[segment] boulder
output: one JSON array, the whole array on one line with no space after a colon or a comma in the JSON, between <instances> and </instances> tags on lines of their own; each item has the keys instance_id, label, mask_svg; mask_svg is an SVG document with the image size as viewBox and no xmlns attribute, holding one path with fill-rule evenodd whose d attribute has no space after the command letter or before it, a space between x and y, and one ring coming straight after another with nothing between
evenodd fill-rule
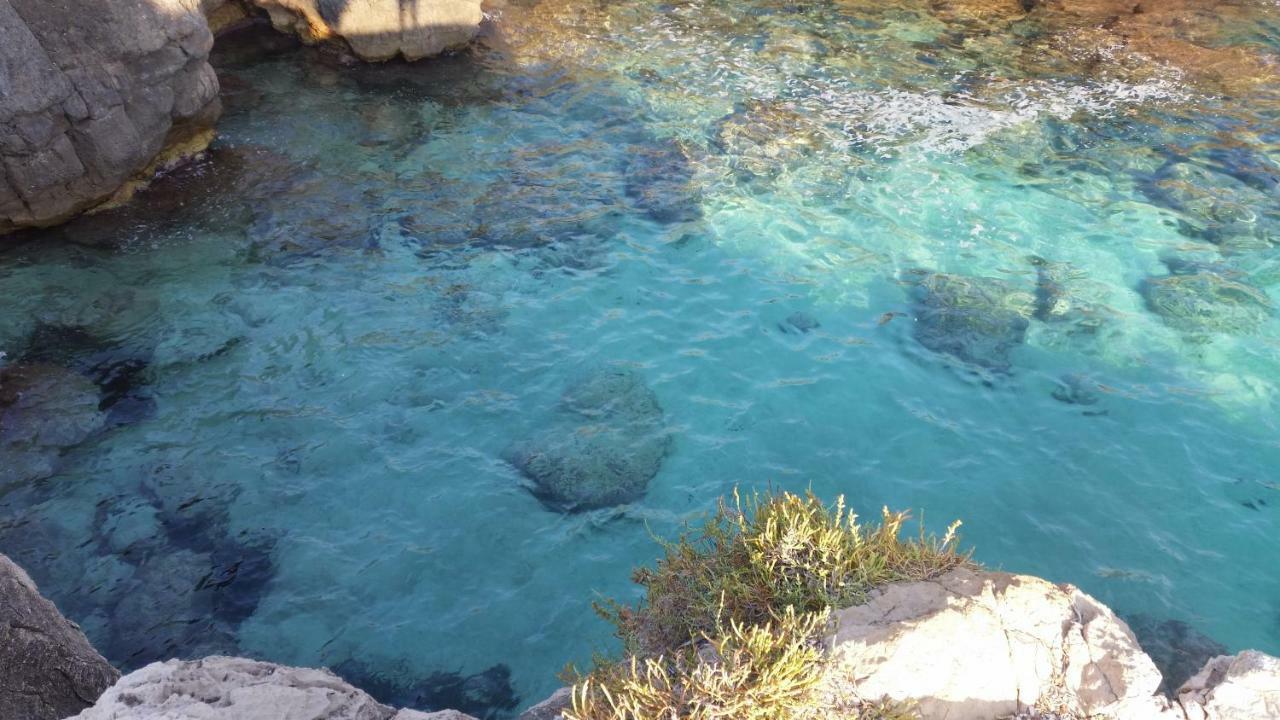
<instances>
[{"instance_id":1,"label":"boulder","mask_svg":"<svg viewBox=\"0 0 1280 720\"><path fill-rule=\"evenodd\" d=\"M872 593L867 602L835 613L836 630L829 640L831 666L824 673L824 687L837 707L854 707L886 697L901 701L916 701L924 719L985 720L1031 711L1074 717L1137 717L1161 711L1161 701L1155 698L1162 677L1153 663L1142 651L1128 627L1107 608L1071 585L1058 585L1032 577L959 568L931 581L893 583Z\"/></svg>"},{"instance_id":2,"label":"boulder","mask_svg":"<svg viewBox=\"0 0 1280 720\"><path fill-rule=\"evenodd\" d=\"M279 720L283 718L302 720L474 720L469 716L453 711L425 713L388 707L326 670L297 668L240 658L214 656L194 661L170 661L148 665L122 678L102 695L97 704L75 716L79 720Z\"/></svg>"},{"instance_id":3,"label":"boulder","mask_svg":"<svg viewBox=\"0 0 1280 720\"><path fill-rule=\"evenodd\" d=\"M916 291L914 336L921 345L935 352L949 355L969 364L996 371L1005 371L1010 367L1010 352L1025 341L1030 319L1036 306L1035 295L1019 290L1000 279L937 273L929 273L920 281Z\"/></svg>"},{"instance_id":4,"label":"boulder","mask_svg":"<svg viewBox=\"0 0 1280 720\"><path fill-rule=\"evenodd\" d=\"M1195 333L1247 334L1255 331L1273 315L1274 307L1267 293L1241 280L1207 270L1196 272L1148 278L1140 288L1149 308L1160 316L1166 325L1178 330Z\"/></svg>"},{"instance_id":5,"label":"boulder","mask_svg":"<svg viewBox=\"0 0 1280 720\"><path fill-rule=\"evenodd\" d=\"M1187 718L1191 720L1202 718L1209 720L1257 720L1280 717L1280 659L1255 651L1245 651L1233 656L1222 656L1215 658L1179 689L1178 699Z\"/></svg>"},{"instance_id":6,"label":"boulder","mask_svg":"<svg viewBox=\"0 0 1280 720\"><path fill-rule=\"evenodd\" d=\"M62 616L51 602L41 596L30 577L4 555L0 555L0 669L0 717L27 720L59 720L92 705L101 693L119 678L119 674L93 648L79 627Z\"/></svg>"},{"instance_id":7,"label":"boulder","mask_svg":"<svg viewBox=\"0 0 1280 720\"><path fill-rule=\"evenodd\" d=\"M665 417L656 396L636 373L622 368L608 368L588 375L567 389L555 417L545 429L509 449L505 457L532 482L531 491L550 508L566 512L574 512L633 502L643 496L652 477L656 475L670 449L671 439L665 428Z\"/></svg>"},{"instance_id":8,"label":"boulder","mask_svg":"<svg viewBox=\"0 0 1280 720\"><path fill-rule=\"evenodd\" d=\"M121 0L113 3L81 0L0 0L0 157L0 234L28 226L42 227L57 224L118 194L132 178L147 176L161 162L202 149L212 137L212 126L220 112L217 78L207 60L214 39L195 0Z\"/></svg>"},{"instance_id":9,"label":"boulder","mask_svg":"<svg viewBox=\"0 0 1280 720\"><path fill-rule=\"evenodd\" d=\"M462 47L476 35L483 17L480 0L253 0L254 4L266 10L274 26L280 30L294 33L307 43L341 40L361 59L374 61L387 60L399 56L409 60L419 59Z\"/></svg>"}]
</instances>

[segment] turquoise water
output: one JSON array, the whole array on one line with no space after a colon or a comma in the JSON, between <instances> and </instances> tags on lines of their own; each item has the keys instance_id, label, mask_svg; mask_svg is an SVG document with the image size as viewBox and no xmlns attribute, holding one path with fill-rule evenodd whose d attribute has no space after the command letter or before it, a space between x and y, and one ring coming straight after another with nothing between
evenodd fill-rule
<instances>
[{"instance_id":1,"label":"turquoise water","mask_svg":"<svg viewBox=\"0 0 1280 720\"><path fill-rule=\"evenodd\" d=\"M99 408L49 399L53 426L79 416L81 429L5 448L12 469L0 487L0 542L114 662L130 668L160 657L231 652L293 664L334 666L396 700L504 716L551 693L560 667L610 645L609 628L589 611L595 596L636 598L629 569L657 556L651 534L671 535L736 486L842 493L868 517L885 505L923 511L932 530L957 517L982 563L1077 584L1141 625L1174 620L1228 648L1280 652L1280 325L1271 306L1280 299L1280 109L1270 77L1280 37L1275 6L1243 4L1197 46L1242 49L1265 70L1262 82L1242 88L1164 57L1077 63L1079 37L1050 23L960 16L916 6L684 2L581 6L548 2L501 7L473 52L424 64L354 68L265 34L221 39L215 53L227 109L210 157L159 182L132 206L28 237L0 257L0 344L9 367L58 366L99 384ZM511 450L555 427L573 439L595 427L566 409L565 391L600 372L627 373L657 398L659 446L618 446L618 458L657 448L658 470L632 503L568 513L535 497Z\"/></svg>"}]
</instances>

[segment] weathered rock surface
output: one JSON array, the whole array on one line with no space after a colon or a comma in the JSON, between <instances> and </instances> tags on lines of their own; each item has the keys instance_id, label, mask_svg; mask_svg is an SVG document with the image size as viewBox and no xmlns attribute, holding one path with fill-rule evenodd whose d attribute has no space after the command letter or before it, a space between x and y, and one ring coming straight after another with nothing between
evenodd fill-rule
<instances>
[{"instance_id":1,"label":"weathered rock surface","mask_svg":"<svg viewBox=\"0 0 1280 720\"><path fill-rule=\"evenodd\" d=\"M873 592L867 603L835 612L835 631L828 641L830 664L824 672L823 688L831 703L832 717L854 717L859 706L885 698L915 702L921 720L989 720L993 718L1114 718L1118 720L1232 720L1280 718L1280 659L1254 651L1213 658L1171 698L1162 693L1162 675L1125 623L1101 603L1072 586L1032 577L960 568L932 581L894 583Z\"/></svg>"},{"instance_id":2,"label":"weathered rock surface","mask_svg":"<svg viewBox=\"0 0 1280 720\"><path fill-rule=\"evenodd\" d=\"M220 113L217 79L206 58L214 40L196 0L121 0L113 2L91 2L83 0L0 0L0 234L22 227L53 225L112 197L131 178L145 173L167 147L173 152L197 150L211 138L210 128Z\"/></svg>"},{"instance_id":3,"label":"weathered rock surface","mask_svg":"<svg viewBox=\"0 0 1280 720\"><path fill-rule=\"evenodd\" d=\"M1178 701L1188 720L1203 718L1210 720L1250 720L1268 718L1280 718L1280 659L1255 651L1246 651L1233 656L1220 656L1212 660L1179 690Z\"/></svg>"},{"instance_id":4,"label":"weathered rock surface","mask_svg":"<svg viewBox=\"0 0 1280 720\"><path fill-rule=\"evenodd\" d=\"M463 46L475 36L483 17L480 0L252 0L267 11L276 29L295 33L307 43L343 39L355 54L365 60L385 60L400 56L412 61Z\"/></svg>"},{"instance_id":5,"label":"weathered rock surface","mask_svg":"<svg viewBox=\"0 0 1280 720\"><path fill-rule=\"evenodd\" d=\"M837 612L837 629L830 640L832 665L826 676L833 701L842 707L879 699L918 700L922 717L955 720L983 720L1033 710L1083 717L1106 713L1119 718L1159 709L1154 698L1162 679L1154 664L1141 650L1129 628L1107 608L1070 585L1056 585L1034 577L957 569L935 580L892 584L874 593L867 603Z\"/></svg>"},{"instance_id":6,"label":"weathered rock surface","mask_svg":"<svg viewBox=\"0 0 1280 720\"><path fill-rule=\"evenodd\" d=\"M530 708L520 715L519 720L561 720L562 712L572 705L572 688L565 687L559 689L548 698Z\"/></svg>"},{"instance_id":7,"label":"weathered rock surface","mask_svg":"<svg viewBox=\"0 0 1280 720\"><path fill-rule=\"evenodd\" d=\"M326 670L295 668L240 658L214 656L194 661L170 661L149 665L122 678L101 696L97 704L75 716L80 720L472 720L470 716L454 711L428 713L390 708Z\"/></svg>"},{"instance_id":8,"label":"weathered rock surface","mask_svg":"<svg viewBox=\"0 0 1280 720\"><path fill-rule=\"evenodd\" d=\"M0 555L0 701L0 717L27 720L60 720L89 706L120 676L94 649L78 626L62 616L51 602L42 597L28 575L4 555Z\"/></svg>"}]
</instances>

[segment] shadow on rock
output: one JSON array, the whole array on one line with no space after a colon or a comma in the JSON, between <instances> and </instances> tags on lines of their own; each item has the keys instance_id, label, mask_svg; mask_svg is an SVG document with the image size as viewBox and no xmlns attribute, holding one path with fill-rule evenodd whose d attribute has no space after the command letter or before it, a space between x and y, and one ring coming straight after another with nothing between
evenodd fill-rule
<instances>
[{"instance_id":1,"label":"shadow on rock","mask_svg":"<svg viewBox=\"0 0 1280 720\"><path fill-rule=\"evenodd\" d=\"M1186 623L1175 619L1160 620L1148 615L1138 614L1126 619L1143 650L1150 656L1163 676L1160 691L1171 698L1178 688L1199 671L1213 657L1230 654L1225 646Z\"/></svg>"},{"instance_id":2,"label":"shadow on rock","mask_svg":"<svg viewBox=\"0 0 1280 720\"><path fill-rule=\"evenodd\" d=\"M510 669L504 664L495 665L482 672L467 676L454 672L434 672L418 679L402 665L383 672L358 660L348 659L330 668L339 676L368 693L381 703L397 707L407 707L428 712L449 709L457 710L482 720L493 720L509 716L520 702L511 684Z\"/></svg>"}]
</instances>

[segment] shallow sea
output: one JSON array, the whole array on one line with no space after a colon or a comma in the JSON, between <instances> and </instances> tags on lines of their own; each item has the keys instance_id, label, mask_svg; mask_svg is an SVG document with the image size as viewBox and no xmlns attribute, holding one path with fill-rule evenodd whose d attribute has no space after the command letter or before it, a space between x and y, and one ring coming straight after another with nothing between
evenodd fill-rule
<instances>
[{"instance_id":1,"label":"shallow sea","mask_svg":"<svg viewBox=\"0 0 1280 720\"><path fill-rule=\"evenodd\" d=\"M959 517L965 542L986 565L1077 584L1143 627L1173 627L1196 643L1280 653L1280 327L1280 104L1275 96L1280 7L1240 2L1209 32L1187 39L1160 25L1127 34L1243 51L1265 75L1245 88L1232 68L1209 77L1153 50L1137 59L1091 37L979 3L547 2L494 8L484 38L468 53L415 65L353 67L259 31L220 40L215 54L227 109L210 156L159 181L132 206L30 236L0 256L0 347L8 364L60 363L100 382L107 425L0 490L0 543L113 661L128 668L165 656L232 652L291 664L336 666L395 700L506 716L554 691L560 667L614 646L589 604L599 596L636 599L629 570L658 556L653 535L671 536L736 486L840 494L869 518L885 506L914 510L934 532ZM600 369L630 371L656 395L669 448L643 496L625 505L564 514L535 498L508 449L563 420L566 387Z\"/></svg>"}]
</instances>

